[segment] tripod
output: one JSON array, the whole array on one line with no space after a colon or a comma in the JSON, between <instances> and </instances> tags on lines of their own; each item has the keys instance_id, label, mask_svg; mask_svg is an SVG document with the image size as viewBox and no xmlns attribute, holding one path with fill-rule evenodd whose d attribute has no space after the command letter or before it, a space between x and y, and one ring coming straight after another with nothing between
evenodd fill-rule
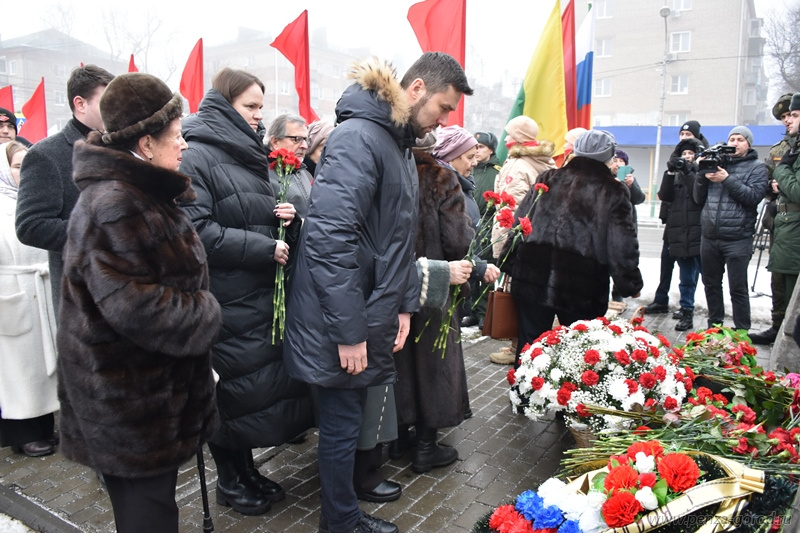
<instances>
[{"instance_id":1,"label":"tripod","mask_svg":"<svg viewBox=\"0 0 800 533\"><path fill-rule=\"evenodd\" d=\"M758 259L751 289L751 293L755 291L756 281L763 252L767 247L770 241L770 237L771 233L764 223L764 217L769 206L769 202L764 202L756 222L756 232L754 236L753 247L753 254L758 250ZM757 296L761 296L763 294L757 294Z\"/></svg>"}]
</instances>

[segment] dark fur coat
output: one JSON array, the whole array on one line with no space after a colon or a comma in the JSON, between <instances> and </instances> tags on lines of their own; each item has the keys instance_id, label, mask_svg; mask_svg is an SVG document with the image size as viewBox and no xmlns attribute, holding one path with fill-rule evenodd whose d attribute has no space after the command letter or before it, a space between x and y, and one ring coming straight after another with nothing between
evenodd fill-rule
<instances>
[{"instance_id":1,"label":"dark fur coat","mask_svg":"<svg viewBox=\"0 0 800 533\"><path fill-rule=\"evenodd\" d=\"M412 316L410 333L403 349L396 354L397 380L395 391L399 423L414 424L437 428L454 426L463 421L468 402L463 354L460 342L460 320L457 309L450 322L450 331L444 356L440 350L433 347L450 302L449 297L445 309L425 308ZM419 211L415 256L448 261L462 259L466 254L474 234L465 211L465 199L456 173L441 166L427 153L415 153L419 182ZM419 336L419 342L413 342Z\"/></svg>"},{"instance_id":2,"label":"dark fur coat","mask_svg":"<svg viewBox=\"0 0 800 533\"><path fill-rule=\"evenodd\" d=\"M643 283L638 266L639 256L638 243L627 187L616 179L604 163L583 157L575 157L569 164L557 170L548 171L540 175L537 182L546 184L550 189L533 205L538 192L533 187L517 208L515 215L520 218L529 213L533 232L515 247L502 269L512 275L512 293L516 300L578 314L588 319L603 315L607 310L610 276L622 296L633 296L641 290ZM504 255L513 240L508 238Z\"/></svg>"},{"instance_id":3,"label":"dark fur coat","mask_svg":"<svg viewBox=\"0 0 800 533\"><path fill-rule=\"evenodd\" d=\"M209 279L204 249L187 215L175 203L176 197L193 195L188 177L157 167L126 153L82 143L75 144L74 163L75 182L81 193L70 220L64 254L64 272L58 328L58 367L61 449L66 457L109 475L134 478L158 475L176 469L196 453L197 447L211 435L217 423L210 353L220 325L220 306L208 290Z\"/></svg>"}]
</instances>

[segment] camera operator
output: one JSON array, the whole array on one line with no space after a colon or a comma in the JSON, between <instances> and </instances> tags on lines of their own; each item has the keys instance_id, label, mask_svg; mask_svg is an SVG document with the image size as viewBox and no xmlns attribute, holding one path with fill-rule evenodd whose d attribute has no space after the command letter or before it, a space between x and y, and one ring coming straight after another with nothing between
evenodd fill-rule
<instances>
[{"instance_id":1,"label":"camera operator","mask_svg":"<svg viewBox=\"0 0 800 533\"><path fill-rule=\"evenodd\" d=\"M698 159L699 168L694 190L694 201L703 207L701 218L701 248L702 276L709 312L708 325L723 324L725 314L722 285L722 277L727 267L729 288L732 305L734 328L750 330L750 308L747 271L753 248L753 239L758 205L766 193L768 178L766 166L752 147L753 139L751 131L746 126L737 126L730 131L727 144L735 150L729 157L717 152L709 156L709 149ZM709 172L702 169L710 162L716 165L716 171ZM704 166L703 159L709 159Z\"/></svg>"},{"instance_id":2,"label":"camera operator","mask_svg":"<svg viewBox=\"0 0 800 533\"><path fill-rule=\"evenodd\" d=\"M667 163L667 170L663 176L657 196L664 202L671 203L665 223L664 239L671 260L678 262L679 270L680 309L678 316L678 322L674 328L678 331L685 331L694 328L693 319L695 292L701 269L700 253L701 237L701 226L700 222L702 207L694 201L693 193L697 174L697 166L693 163L695 159L703 150L703 144L696 138L686 138L679 142Z\"/></svg>"},{"instance_id":3,"label":"camera operator","mask_svg":"<svg viewBox=\"0 0 800 533\"><path fill-rule=\"evenodd\" d=\"M770 179L766 197L768 202L762 218L762 224L769 232L769 249L772 254L774 235L774 220L777 213L778 185L773 176L774 171L784 155L796 146L797 136L797 127L792 133L790 104L794 93L787 93L782 95L772 109L773 116L784 124L786 131L782 139L771 147L769 156L764 160L769 172ZM772 324L768 329L749 335L753 344L762 344L766 345L774 342L783 320L788 301L792 294L785 294L785 282L783 273L772 270L771 275L772 309L771 314Z\"/></svg>"},{"instance_id":4,"label":"camera operator","mask_svg":"<svg viewBox=\"0 0 800 533\"><path fill-rule=\"evenodd\" d=\"M778 183L777 211L773 225L773 241L770 248L768 267L773 276L773 287L776 285L774 278L777 274L782 285L777 291L783 295L782 301L776 303L775 292L773 288L773 328L775 333L769 342L774 339L783 319L788 301L794 290L800 268L800 163L797 162L799 150L794 142L792 148L782 156L773 173L773 177ZM800 125L800 93L795 93L791 99L789 108L790 112L789 134L797 136ZM780 313L780 321L776 325L775 320L776 313Z\"/></svg>"}]
</instances>

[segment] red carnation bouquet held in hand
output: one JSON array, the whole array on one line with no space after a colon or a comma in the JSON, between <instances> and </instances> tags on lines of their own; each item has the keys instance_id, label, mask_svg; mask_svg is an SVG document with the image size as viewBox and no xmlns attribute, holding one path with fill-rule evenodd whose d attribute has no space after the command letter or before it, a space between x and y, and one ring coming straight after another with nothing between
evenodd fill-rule
<instances>
[{"instance_id":1,"label":"red carnation bouquet held in hand","mask_svg":"<svg viewBox=\"0 0 800 533\"><path fill-rule=\"evenodd\" d=\"M269 158L274 159L269 168L275 170L279 178L278 205L287 201L292 172L302 164L292 151L281 148L270 153ZM273 298L273 310L272 343L276 345L276 340L283 341L285 322L285 272L284 265L277 264ZM285 240L286 231L283 221L279 221L277 240Z\"/></svg>"}]
</instances>

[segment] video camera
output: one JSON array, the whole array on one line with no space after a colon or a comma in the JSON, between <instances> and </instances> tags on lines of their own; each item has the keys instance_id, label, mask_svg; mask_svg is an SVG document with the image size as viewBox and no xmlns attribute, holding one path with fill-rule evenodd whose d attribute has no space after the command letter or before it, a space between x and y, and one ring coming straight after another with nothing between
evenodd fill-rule
<instances>
[{"instance_id":1,"label":"video camera","mask_svg":"<svg viewBox=\"0 0 800 533\"><path fill-rule=\"evenodd\" d=\"M719 143L704 150L700 155L703 159L698 162L698 175L704 176L717 171L718 167L725 169L731 160L731 154L735 153L736 149L735 147Z\"/></svg>"}]
</instances>

